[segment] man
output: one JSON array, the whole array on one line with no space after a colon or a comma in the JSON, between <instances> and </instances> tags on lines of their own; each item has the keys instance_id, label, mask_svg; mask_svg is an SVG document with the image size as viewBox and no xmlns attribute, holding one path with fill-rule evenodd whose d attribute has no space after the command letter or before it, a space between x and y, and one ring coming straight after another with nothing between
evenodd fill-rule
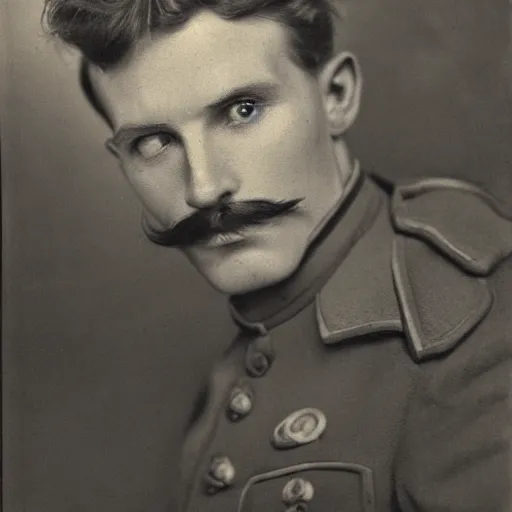
<instances>
[{"instance_id":1,"label":"man","mask_svg":"<svg viewBox=\"0 0 512 512\"><path fill-rule=\"evenodd\" d=\"M507 289L511 273L512 225L489 196L472 185L442 178L395 186L363 172L343 138L357 116L361 93L361 76L356 58L349 53L333 54L333 14L326 0L114 0L47 0L46 13L50 30L83 52L82 83L91 103L110 125L114 134L107 144L145 208L144 229L153 242L180 249L214 287L230 296L231 312L241 332L216 368L191 424L184 447L181 511L315 511L494 512L511 510L509 393L511 350Z\"/></svg>"}]
</instances>

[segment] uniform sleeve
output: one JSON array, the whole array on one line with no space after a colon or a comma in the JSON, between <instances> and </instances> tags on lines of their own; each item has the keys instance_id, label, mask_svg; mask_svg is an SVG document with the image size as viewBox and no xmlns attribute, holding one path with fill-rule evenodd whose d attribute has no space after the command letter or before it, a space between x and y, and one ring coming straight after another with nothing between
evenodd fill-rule
<instances>
[{"instance_id":1,"label":"uniform sleeve","mask_svg":"<svg viewBox=\"0 0 512 512\"><path fill-rule=\"evenodd\" d=\"M512 512L512 440L511 391L512 383L511 356L512 334L502 322L481 328L448 356L418 365L418 384L409 406L396 463L395 482L397 499L402 512Z\"/></svg>"}]
</instances>

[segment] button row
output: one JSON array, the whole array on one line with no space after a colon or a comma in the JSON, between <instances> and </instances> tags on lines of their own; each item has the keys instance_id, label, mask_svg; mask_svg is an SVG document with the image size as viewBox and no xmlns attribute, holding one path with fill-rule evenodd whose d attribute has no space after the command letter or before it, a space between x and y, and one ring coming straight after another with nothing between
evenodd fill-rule
<instances>
[{"instance_id":1,"label":"button row","mask_svg":"<svg viewBox=\"0 0 512 512\"><path fill-rule=\"evenodd\" d=\"M245 365L247 373L252 377L258 378L264 376L269 370L275 357L270 338L267 336L263 336L250 343L247 349L245 360ZM208 472L205 477L207 493L213 494L232 485L234 481L236 473L234 466L228 457L224 456L217 456L212 459ZM249 384L242 384L232 389L229 399L226 413L229 419L234 422L239 421L249 415L253 408L254 402L254 392Z\"/></svg>"},{"instance_id":2,"label":"button row","mask_svg":"<svg viewBox=\"0 0 512 512\"><path fill-rule=\"evenodd\" d=\"M264 376L269 370L275 357L270 338L267 336L263 336L251 342L247 349L245 360L246 371L252 377L258 378ZM254 393L249 385L241 385L233 389L230 396L227 409L227 415L230 420L235 422L239 421L249 415L253 408L254 400Z\"/></svg>"}]
</instances>

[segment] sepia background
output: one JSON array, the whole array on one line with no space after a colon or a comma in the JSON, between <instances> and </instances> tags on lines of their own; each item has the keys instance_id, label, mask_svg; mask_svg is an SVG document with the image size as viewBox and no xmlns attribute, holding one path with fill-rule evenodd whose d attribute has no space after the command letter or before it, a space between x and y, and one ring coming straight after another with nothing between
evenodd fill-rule
<instances>
[{"instance_id":1,"label":"sepia background","mask_svg":"<svg viewBox=\"0 0 512 512\"><path fill-rule=\"evenodd\" d=\"M213 361L234 334L222 299L204 284L178 253L148 245L140 231L140 209L115 164L102 146L108 130L90 110L76 87L76 57L43 35L39 22L43 0L8 0L1 5L1 99L3 252L3 407L4 511L9 512L161 512L172 500L181 434L195 395ZM512 138L510 4L505 0L343 0L339 47L352 50L360 57L365 77L363 111L350 139L364 167L394 178L428 175L448 175L472 180L497 194L512 209Z\"/></svg>"}]
</instances>

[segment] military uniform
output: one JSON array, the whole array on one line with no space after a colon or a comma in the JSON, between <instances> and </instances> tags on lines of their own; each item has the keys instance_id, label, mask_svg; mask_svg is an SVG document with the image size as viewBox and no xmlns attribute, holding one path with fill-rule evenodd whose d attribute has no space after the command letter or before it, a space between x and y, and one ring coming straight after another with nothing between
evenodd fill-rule
<instances>
[{"instance_id":1,"label":"military uniform","mask_svg":"<svg viewBox=\"0 0 512 512\"><path fill-rule=\"evenodd\" d=\"M186 440L183 457L183 510L190 512L391 512L512 512L512 448L510 401L512 348L511 265L507 257L512 251L512 224L488 195L471 185L453 180L432 179L391 187L381 181L358 172L353 179L348 195L310 248L298 272L275 287L231 299L232 315L240 327L239 335L215 369Z\"/></svg>"}]
</instances>

